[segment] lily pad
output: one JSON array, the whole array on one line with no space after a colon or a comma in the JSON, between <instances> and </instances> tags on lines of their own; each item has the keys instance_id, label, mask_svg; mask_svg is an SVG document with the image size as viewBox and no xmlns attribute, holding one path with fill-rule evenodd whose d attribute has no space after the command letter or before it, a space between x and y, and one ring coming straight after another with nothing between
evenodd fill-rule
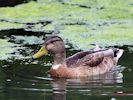
<instances>
[{"instance_id":1,"label":"lily pad","mask_svg":"<svg viewBox=\"0 0 133 100\"><path fill-rule=\"evenodd\" d=\"M0 30L5 30L14 29L18 29L23 28L23 24L14 23L6 22L0 22Z\"/></svg>"},{"instance_id":2,"label":"lily pad","mask_svg":"<svg viewBox=\"0 0 133 100\"><path fill-rule=\"evenodd\" d=\"M132 45L133 43L133 24L128 24L118 25L114 24L116 25L106 26L103 27L99 30L94 30L90 28L85 25L71 25L71 26L69 25L65 26L63 30L61 30L61 32L60 36L64 38L64 39L68 39L73 45L74 43L74 47L77 47L77 49L87 49L89 48L89 44L94 43L98 44L103 47L109 46L113 46L117 45L121 46L126 45Z\"/></svg>"},{"instance_id":3,"label":"lily pad","mask_svg":"<svg viewBox=\"0 0 133 100\"><path fill-rule=\"evenodd\" d=\"M18 48L16 46L18 45L8 42L8 40L2 39L0 39L0 51L1 49L0 56L0 60L5 60L5 59L15 56L11 53L15 53L13 52Z\"/></svg>"},{"instance_id":4,"label":"lily pad","mask_svg":"<svg viewBox=\"0 0 133 100\"><path fill-rule=\"evenodd\" d=\"M44 26L43 24L39 23L40 24L31 25L30 27L26 26L25 29L26 31L39 32L50 33L56 30L53 28L55 28L53 24L48 24Z\"/></svg>"},{"instance_id":5,"label":"lily pad","mask_svg":"<svg viewBox=\"0 0 133 100\"><path fill-rule=\"evenodd\" d=\"M37 44L35 45L40 44L44 42L43 40L43 37L29 36L16 36L14 35L12 36L13 40L11 41L15 41L13 42L18 43L22 45L22 44L25 45L34 45Z\"/></svg>"}]
</instances>

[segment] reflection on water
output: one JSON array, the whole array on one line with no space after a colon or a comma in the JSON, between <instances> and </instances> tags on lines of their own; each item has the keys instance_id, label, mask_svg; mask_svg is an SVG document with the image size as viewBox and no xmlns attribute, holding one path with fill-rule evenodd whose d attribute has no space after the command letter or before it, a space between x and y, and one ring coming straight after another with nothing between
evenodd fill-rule
<instances>
[{"instance_id":1,"label":"reflection on water","mask_svg":"<svg viewBox=\"0 0 133 100\"><path fill-rule=\"evenodd\" d=\"M56 79L52 81L51 80L51 84L53 89L53 100L66 100L66 95L67 91L66 93L66 87L67 83L65 79Z\"/></svg>"},{"instance_id":2,"label":"reflection on water","mask_svg":"<svg viewBox=\"0 0 133 100\"><path fill-rule=\"evenodd\" d=\"M105 89L108 88L114 87L110 85L114 85L118 83L122 83L123 82L122 79L121 75L120 76L120 77L118 77L119 75L118 74L122 74L123 73L118 73L117 72L117 75L114 73L106 73L106 74L98 76L92 77L73 79L54 79L51 83L53 90L53 100L66 100L67 91L73 92L77 92L81 93L85 95L94 95L100 96L104 95L108 96L107 95L111 96L115 94L115 92L113 91L109 91ZM118 88L123 87L118 85L117 85ZM97 90L94 91L94 89L95 89ZM76 89L77 91L74 90ZM95 94L94 93L95 91Z\"/></svg>"}]
</instances>

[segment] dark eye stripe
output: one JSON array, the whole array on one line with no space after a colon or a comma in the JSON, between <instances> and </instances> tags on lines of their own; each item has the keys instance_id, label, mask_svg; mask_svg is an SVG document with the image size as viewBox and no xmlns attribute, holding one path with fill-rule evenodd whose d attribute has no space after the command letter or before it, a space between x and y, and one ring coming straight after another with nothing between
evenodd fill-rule
<instances>
[{"instance_id":1,"label":"dark eye stripe","mask_svg":"<svg viewBox=\"0 0 133 100\"><path fill-rule=\"evenodd\" d=\"M46 44L49 45L47 44L53 43L57 41L62 41L58 39L52 39L54 40L50 40L44 43Z\"/></svg>"},{"instance_id":2,"label":"dark eye stripe","mask_svg":"<svg viewBox=\"0 0 133 100\"><path fill-rule=\"evenodd\" d=\"M53 43L57 41L61 41L59 39L57 40L53 40L49 42L52 43Z\"/></svg>"}]
</instances>

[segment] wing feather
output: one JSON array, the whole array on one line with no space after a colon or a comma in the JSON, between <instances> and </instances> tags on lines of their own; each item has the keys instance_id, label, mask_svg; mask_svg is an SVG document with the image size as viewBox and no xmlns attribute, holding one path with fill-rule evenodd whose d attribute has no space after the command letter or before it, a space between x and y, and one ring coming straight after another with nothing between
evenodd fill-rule
<instances>
[{"instance_id":1,"label":"wing feather","mask_svg":"<svg viewBox=\"0 0 133 100\"><path fill-rule=\"evenodd\" d=\"M76 54L66 59L67 66L70 67L75 67L84 66L93 67L98 65L103 62L104 57L113 56L112 50L108 49L109 50L105 49L107 50L92 51L83 51Z\"/></svg>"}]
</instances>

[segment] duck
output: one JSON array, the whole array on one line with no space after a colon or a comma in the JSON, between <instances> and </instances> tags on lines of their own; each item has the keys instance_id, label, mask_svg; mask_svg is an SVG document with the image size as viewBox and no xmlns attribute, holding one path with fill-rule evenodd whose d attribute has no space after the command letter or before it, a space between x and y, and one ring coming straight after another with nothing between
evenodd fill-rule
<instances>
[{"instance_id":1,"label":"duck","mask_svg":"<svg viewBox=\"0 0 133 100\"><path fill-rule=\"evenodd\" d=\"M96 44L96 48L85 51L81 51L71 56L66 58L66 54L65 43L64 43L62 38L58 36L54 35L53 36L49 36L45 39L43 44L39 51L33 55L33 58L36 59L41 57L49 53L52 55L54 60L52 66L49 71L49 73L51 77L60 78L75 78L88 77L103 74L110 72L117 64L119 59L122 55L124 50L123 49L115 48L107 48L103 49L99 47Z\"/></svg>"}]
</instances>

